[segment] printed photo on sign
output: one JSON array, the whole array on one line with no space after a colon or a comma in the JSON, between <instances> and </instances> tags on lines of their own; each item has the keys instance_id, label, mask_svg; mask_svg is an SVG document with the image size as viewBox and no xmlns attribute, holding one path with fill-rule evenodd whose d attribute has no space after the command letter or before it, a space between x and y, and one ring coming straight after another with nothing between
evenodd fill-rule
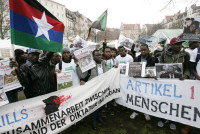
<instances>
[{"instance_id":1,"label":"printed photo on sign","mask_svg":"<svg viewBox=\"0 0 200 134\"><path fill-rule=\"evenodd\" d=\"M3 75L4 85L3 87L5 92L15 89L19 87L21 87L21 86L18 80L16 73L14 69L10 68L9 63L11 61L7 60L3 60L1 61L0 62L0 75L4 74Z\"/></svg>"},{"instance_id":2,"label":"printed photo on sign","mask_svg":"<svg viewBox=\"0 0 200 134\"><path fill-rule=\"evenodd\" d=\"M87 47L87 41L83 40L82 38L77 35L73 43L73 47L79 49L86 47Z\"/></svg>"},{"instance_id":3,"label":"printed photo on sign","mask_svg":"<svg viewBox=\"0 0 200 134\"><path fill-rule=\"evenodd\" d=\"M4 105L9 103L9 102L5 93L3 90L0 90L0 106Z\"/></svg>"},{"instance_id":4,"label":"printed photo on sign","mask_svg":"<svg viewBox=\"0 0 200 134\"><path fill-rule=\"evenodd\" d=\"M129 68L128 72L129 70L128 75L130 77L144 77L145 75L145 67L146 63L144 62L132 62L128 63Z\"/></svg>"},{"instance_id":5,"label":"printed photo on sign","mask_svg":"<svg viewBox=\"0 0 200 134\"><path fill-rule=\"evenodd\" d=\"M120 63L118 66L118 67L120 70L120 74L124 74L125 75L126 74L126 70L127 64Z\"/></svg>"},{"instance_id":6,"label":"printed photo on sign","mask_svg":"<svg viewBox=\"0 0 200 134\"><path fill-rule=\"evenodd\" d=\"M177 78L181 78L183 74L183 72L182 63L175 63L171 64L155 64L156 70L156 74L157 78L168 78L172 79Z\"/></svg>"},{"instance_id":7,"label":"printed photo on sign","mask_svg":"<svg viewBox=\"0 0 200 134\"><path fill-rule=\"evenodd\" d=\"M118 48L120 46L124 46L127 50L131 50L132 46L134 42L133 40L122 35L120 35L119 37L118 44Z\"/></svg>"},{"instance_id":8,"label":"printed photo on sign","mask_svg":"<svg viewBox=\"0 0 200 134\"><path fill-rule=\"evenodd\" d=\"M183 38L181 39L185 40L194 41L199 41L200 39L200 28L199 21L200 23L200 18L187 18L185 19L183 34Z\"/></svg>"},{"instance_id":9,"label":"printed photo on sign","mask_svg":"<svg viewBox=\"0 0 200 134\"><path fill-rule=\"evenodd\" d=\"M74 52L75 57L78 59L78 63L82 72L84 72L96 66L96 65L93 59L92 53L90 51L89 47L85 47L85 48L80 49Z\"/></svg>"},{"instance_id":10,"label":"printed photo on sign","mask_svg":"<svg viewBox=\"0 0 200 134\"><path fill-rule=\"evenodd\" d=\"M156 76L156 71L155 67L146 67L145 72L146 76L148 75L152 76L150 77Z\"/></svg>"},{"instance_id":11,"label":"printed photo on sign","mask_svg":"<svg viewBox=\"0 0 200 134\"><path fill-rule=\"evenodd\" d=\"M57 73L57 89L59 90L71 87L73 85L72 82L72 73L67 71L65 72Z\"/></svg>"}]
</instances>

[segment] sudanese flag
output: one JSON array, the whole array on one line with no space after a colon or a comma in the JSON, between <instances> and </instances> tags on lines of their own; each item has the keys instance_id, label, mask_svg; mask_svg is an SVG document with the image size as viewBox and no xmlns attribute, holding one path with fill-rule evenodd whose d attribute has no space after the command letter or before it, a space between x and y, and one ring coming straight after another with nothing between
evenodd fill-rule
<instances>
[{"instance_id":1,"label":"sudanese flag","mask_svg":"<svg viewBox=\"0 0 200 134\"><path fill-rule=\"evenodd\" d=\"M36 0L9 0L10 14L10 21L11 43L13 44L28 47L42 50L54 52L62 52L63 35L64 29L64 24L61 22L54 16Z\"/></svg>"},{"instance_id":2,"label":"sudanese flag","mask_svg":"<svg viewBox=\"0 0 200 134\"><path fill-rule=\"evenodd\" d=\"M91 30L91 28L97 29L103 31L107 30L106 29L107 21L107 12L108 14L107 10L103 12L104 13L100 15L96 21L92 23L91 27L89 29L87 40L89 38Z\"/></svg>"}]
</instances>

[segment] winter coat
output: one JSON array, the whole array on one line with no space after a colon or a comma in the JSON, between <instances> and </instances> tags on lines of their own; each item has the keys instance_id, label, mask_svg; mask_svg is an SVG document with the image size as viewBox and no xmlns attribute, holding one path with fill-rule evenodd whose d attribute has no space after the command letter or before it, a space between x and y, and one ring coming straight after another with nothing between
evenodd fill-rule
<instances>
[{"instance_id":1,"label":"winter coat","mask_svg":"<svg viewBox=\"0 0 200 134\"><path fill-rule=\"evenodd\" d=\"M190 76L189 64L190 56L188 52L187 52L183 49L180 51L176 58L173 57L171 50L171 48L163 52L160 59L160 63L182 63L183 69L183 74L188 75L186 76Z\"/></svg>"},{"instance_id":2,"label":"winter coat","mask_svg":"<svg viewBox=\"0 0 200 134\"><path fill-rule=\"evenodd\" d=\"M30 98L46 94L51 92L54 90L55 90L51 83L50 66L50 61L53 54L54 53L50 52L49 53L37 62L33 63L29 61L22 65L17 73L17 76L21 85L25 87L25 88L24 92L27 98Z\"/></svg>"},{"instance_id":3,"label":"winter coat","mask_svg":"<svg viewBox=\"0 0 200 134\"><path fill-rule=\"evenodd\" d=\"M150 67L155 66L155 63L158 63L158 59L154 57L153 57L149 54L148 54L146 59L147 61L146 67ZM141 62L141 53L139 56L135 58L134 62Z\"/></svg>"}]
</instances>

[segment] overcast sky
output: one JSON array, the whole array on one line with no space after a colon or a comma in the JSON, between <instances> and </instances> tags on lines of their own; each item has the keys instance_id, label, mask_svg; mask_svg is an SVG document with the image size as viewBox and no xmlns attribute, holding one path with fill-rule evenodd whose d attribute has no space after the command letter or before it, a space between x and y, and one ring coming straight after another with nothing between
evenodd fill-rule
<instances>
[{"instance_id":1,"label":"overcast sky","mask_svg":"<svg viewBox=\"0 0 200 134\"><path fill-rule=\"evenodd\" d=\"M66 8L72 11L78 11L82 14L87 17L92 21L95 21L107 8L108 10L108 14L107 27L114 28L119 28L121 24L121 22L127 24L133 24L137 23L141 24L154 23L158 23L162 21L165 15L172 15L180 10L181 10L182 13L185 9L185 7L189 7L192 4L196 2L198 6L200 4L200 0L172 0L176 2L174 2L170 4L167 8L161 11L167 4L170 0L53 0L59 3L63 4L67 7Z\"/></svg>"}]
</instances>

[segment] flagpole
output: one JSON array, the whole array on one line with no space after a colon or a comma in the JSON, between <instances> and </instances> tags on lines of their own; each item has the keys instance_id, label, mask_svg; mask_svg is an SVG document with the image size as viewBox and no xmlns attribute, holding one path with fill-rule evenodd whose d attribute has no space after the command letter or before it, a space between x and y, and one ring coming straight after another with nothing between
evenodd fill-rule
<instances>
[{"instance_id":1,"label":"flagpole","mask_svg":"<svg viewBox=\"0 0 200 134\"><path fill-rule=\"evenodd\" d=\"M107 23L107 15L106 18L106 27L104 33L104 43L106 43L106 39L105 41L106 37L106 33ZM106 12L108 12L108 8L107 7Z\"/></svg>"}]
</instances>

